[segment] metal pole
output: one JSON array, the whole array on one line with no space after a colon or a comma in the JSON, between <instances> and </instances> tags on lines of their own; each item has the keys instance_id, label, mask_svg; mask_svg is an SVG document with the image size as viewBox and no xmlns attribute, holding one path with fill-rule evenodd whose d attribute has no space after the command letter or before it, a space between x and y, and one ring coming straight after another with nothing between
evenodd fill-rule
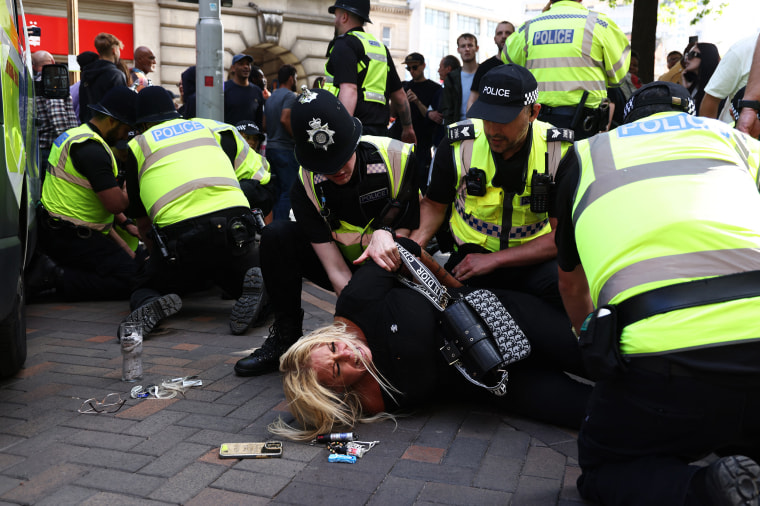
<instances>
[{"instance_id":1,"label":"metal pole","mask_svg":"<svg viewBox=\"0 0 760 506\"><path fill-rule=\"evenodd\" d=\"M78 0L67 0L67 7L68 31L68 51L69 55L77 56L79 52L78 6ZM69 79L71 85L79 80L79 73L75 72L69 72Z\"/></svg>"},{"instance_id":2,"label":"metal pole","mask_svg":"<svg viewBox=\"0 0 760 506\"><path fill-rule=\"evenodd\" d=\"M196 31L196 108L198 117L213 119L220 121L224 121L223 72L223 29L220 17L220 5L219 0L199 0L199 19Z\"/></svg>"}]
</instances>

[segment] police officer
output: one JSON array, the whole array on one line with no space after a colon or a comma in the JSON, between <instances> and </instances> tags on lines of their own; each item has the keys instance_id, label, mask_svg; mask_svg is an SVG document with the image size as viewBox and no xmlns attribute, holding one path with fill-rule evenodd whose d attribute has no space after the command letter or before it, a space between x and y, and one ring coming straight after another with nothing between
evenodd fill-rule
<instances>
[{"instance_id":1,"label":"police officer","mask_svg":"<svg viewBox=\"0 0 760 506\"><path fill-rule=\"evenodd\" d=\"M450 226L456 249L445 266L456 278L472 286L515 289L536 295L561 307L557 284L553 225L548 218L548 193L553 173L572 140L572 132L536 120L541 106L536 104L537 84L530 72L522 66L510 64L495 67L482 78L479 97L468 111L468 119L451 125L447 129L448 142L442 142L435 156L429 186L421 205L421 224L410 236L423 247L443 224L450 208Z\"/></svg>"},{"instance_id":2,"label":"police officer","mask_svg":"<svg viewBox=\"0 0 760 506\"><path fill-rule=\"evenodd\" d=\"M557 127L574 129L576 139L586 138L604 129L609 121L609 109L601 106L607 95L607 87L618 87L628 71L630 60L630 48L627 37L610 18L603 14L588 10L581 5L581 0L551 0L550 9L522 25L515 34L507 39L502 55L503 62L522 65L531 70L539 85L538 103L543 106L538 118Z\"/></svg>"},{"instance_id":3,"label":"police officer","mask_svg":"<svg viewBox=\"0 0 760 506\"><path fill-rule=\"evenodd\" d=\"M273 210L275 189L272 183L272 178L267 160L243 137L241 127L205 118L195 118L192 120L197 121L211 129L220 145L228 156L233 160L233 166L242 191L248 200L251 208L259 209L265 217ZM258 133L258 128L253 121L239 122L250 130L254 127Z\"/></svg>"},{"instance_id":4,"label":"police officer","mask_svg":"<svg viewBox=\"0 0 760 506\"><path fill-rule=\"evenodd\" d=\"M760 236L758 178L760 143L716 120L694 116L694 103L687 90L673 83L653 82L636 91L626 106L623 126L577 143L559 167L557 199L558 225L557 238L562 296L575 329L581 329L587 314L597 307L580 338L586 364L597 380L579 436L580 494L597 504L757 504L760 497L760 466L747 456L757 459L760 436L760 347L756 322L760 301ZM689 464L713 452L726 456L705 467Z\"/></svg>"},{"instance_id":5,"label":"police officer","mask_svg":"<svg viewBox=\"0 0 760 506\"><path fill-rule=\"evenodd\" d=\"M381 267L391 270L400 265L400 257L394 241L394 234L405 236L419 224L419 202L416 187L416 161L412 146L387 137L361 136L361 122L351 116L339 100L325 89L304 90L291 110L291 124L295 142L295 155L301 167L298 181L291 188L291 202L296 221L274 221L264 229L261 241L261 266L266 285L278 287L268 293L276 320L263 346L235 364L235 373L242 376L257 375L278 370L280 355L302 335L303 311L300 306L302 278L307 278L326 289L340 293L360 263L370 257Z\"/></svg>"},{"instance_id":6,"label":"police officer","mask_svg":"<svg viewBox=\"0 0 760 506\"><path fill-rule=\"evenodd\" d=\"M136 265L128 253L111 237L115 214L121 214L128 206L128 198L117 182L117 162L110 147L125 139L134 121L135 94L126 87L115 87L108 91L98 104L89 105L91 119L86 123L66 131L54 141L49 158L49 173L43 186L39 219L39 250L49 256L42 255L35 260L27 280L30 297L47 291L68 300L88 300L121 299L128 297L130 283L136 271Z\"/></svg>"},{"instance_id":7,"label":"police officer","mask_svg":"<svg viewBox=\"0 0 760 506\"><path fill-rule=\"evenodd\" d=\"M256 318L263 285L251 245L255 234L255 222L249 204L238 183L231 160L217 142L214 132L197 121L179 119L170 94L162 87L154 86L141 90L137 96L137 122L142 133L129 142L130 156L127 169L127 185L131 198L130 215L137 217L139 228L151 251L145 270L137 279L137 288L131 295L130 303L133 310L125 321L142 321L146 335L165 317L175 313L182 307L179 295L207 287L204 282L212 281L238 300L231 316L231 327L246 326ZM245 318L246 322L236 322L237 318Z\"/></svg>"},{"instance_id":8,"label":"police officer","mask_svg":"<svg viewBox=\"0 0 760 506\"><path fill-rule=\"evenodd\" d=\"M373 36L363 30L364 24L369 21L370 0L336 0L335 4L329 7L328 12L335 15L335 26L337 37L328 45L325 69L326 78L324 88L337 95L349 113L358 118L362 122L364 135L387 135L387 127L390 116L389 100L394 106L394 115L402 124L401 141L415 144L416 138L412 123L410 106L388 49Z\"/></svg>"}]
</instances>

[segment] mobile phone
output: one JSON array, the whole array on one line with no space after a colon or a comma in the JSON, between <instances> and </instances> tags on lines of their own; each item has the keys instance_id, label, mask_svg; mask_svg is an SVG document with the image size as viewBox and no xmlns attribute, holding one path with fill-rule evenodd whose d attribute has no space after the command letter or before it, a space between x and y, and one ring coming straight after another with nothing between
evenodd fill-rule
<instances>
[{"instance_id":1,"label":"mobile phone","mask_svg":"<svg viewBox=\"0 0 760 506\"><path fill-rule=\"evenodd\" d=\"M263 443L259 442L245 443L226 443L221 445L219 454L220 458L278 458L282 456L282 442L278 441L269 441Z\"/></svg>"},{"instance_id":2,"label":"mobile phone","mask_svg":"<svg viewBox=\"0 0 760 506\"><path fill-rule=\"evenodd\" d=\"M688 42L689 46L691 46L698 43L698 36L696 35L692 36L690 36Z\"/></svg>"}]
</instances>

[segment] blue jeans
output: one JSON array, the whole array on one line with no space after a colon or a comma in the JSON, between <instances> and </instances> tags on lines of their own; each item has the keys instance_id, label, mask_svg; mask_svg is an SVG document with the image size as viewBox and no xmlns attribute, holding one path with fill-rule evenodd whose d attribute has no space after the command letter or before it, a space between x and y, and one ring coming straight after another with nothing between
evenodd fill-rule
<instances>
[{"instance_id":1,"label":"blue jeans","mask_svg":"<svg viewBox=\"0 0 760 506\"><path fill-rule=\"evenodd\" d=\"M276 175L277 195L273 211L273 216L274 220L288 220L290 209L290 190L292 185L298 176L299 165L294 156L293 150L267 148L266 153L266 157L270 165L271 172Z\"/></svg>"}]
</instances>

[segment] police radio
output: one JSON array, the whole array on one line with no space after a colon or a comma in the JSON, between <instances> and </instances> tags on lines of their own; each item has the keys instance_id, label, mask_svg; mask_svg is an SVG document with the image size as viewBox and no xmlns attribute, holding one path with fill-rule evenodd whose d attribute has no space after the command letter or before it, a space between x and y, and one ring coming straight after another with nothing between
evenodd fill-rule
<instances>
[{"instance_id":1,"label":"police radio","mask_svg":"<svg viewBox=\"0 0 760 506\"><path fill-rule=\"evenodd\" d=\"M486 195L487 184L485 171L474 167L469 169L468 173L465 177L465 179L467 194L473 196L481 197Z\"/></svg>"},{"instance_id":2,"label":"police radio","mask_svg":"<svg viewBox=\"0 0 760 506\"><path fill-rule=\"evenodd\" d=\"M534 169L531 181L531 192L530 211L534 213L544 213L548 212L548 205L550 188L555 184L550 175L543 173L539 173Z\"/></svg>"}]
</instances>

